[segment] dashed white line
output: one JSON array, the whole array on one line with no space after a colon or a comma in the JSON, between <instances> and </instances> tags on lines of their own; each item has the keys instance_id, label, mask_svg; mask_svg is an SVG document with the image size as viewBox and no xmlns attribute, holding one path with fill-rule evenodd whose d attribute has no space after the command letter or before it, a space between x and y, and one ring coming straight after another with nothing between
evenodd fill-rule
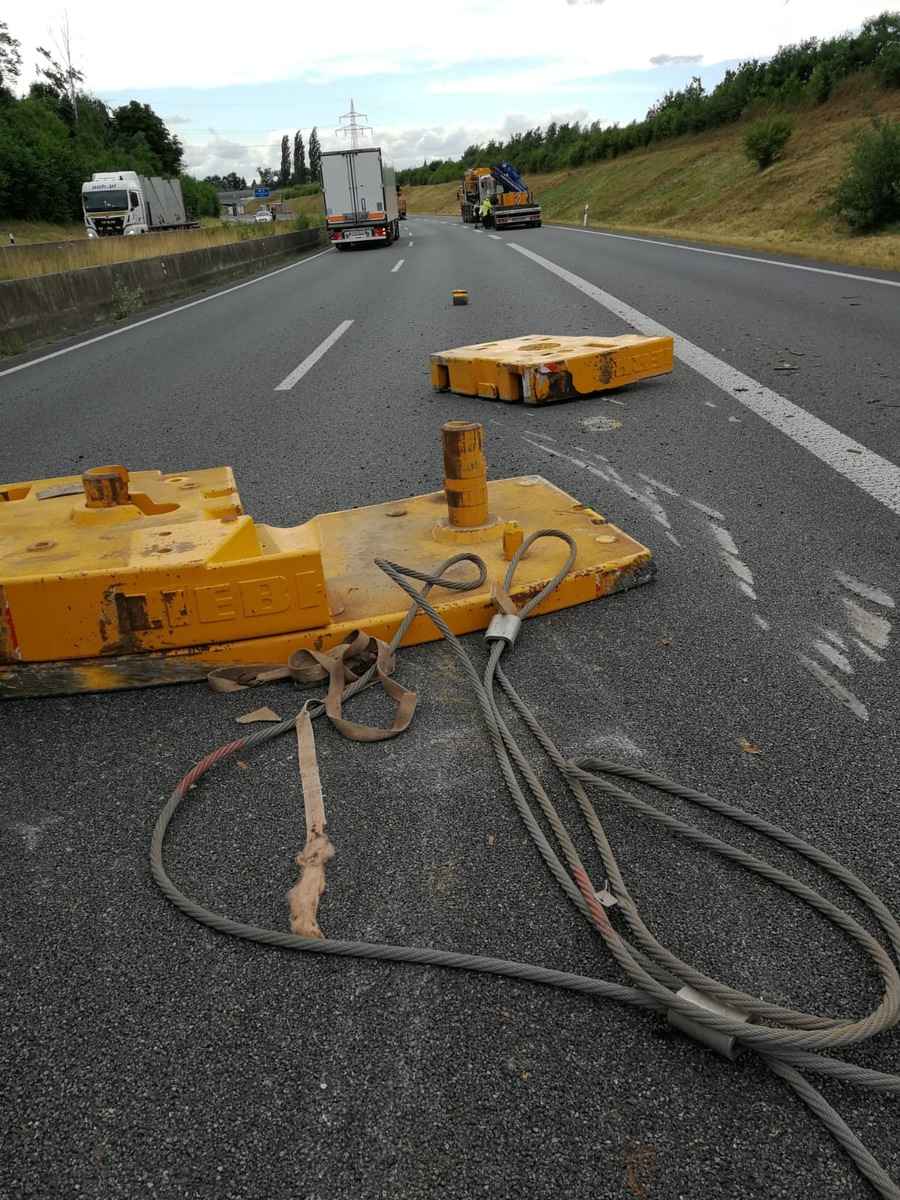
<instances>
[{"instance_id":1,"label":"dashed white line","mask_svg":"<svg viewBox=\"0 0 900 1200\"><path fill-rule=\"evenodd\" d=\"M273 390L284 391L292 389L296 384L354 323L352 319L343 322L292 372Z\"/></svg>"},{"instance_id":2,"label":"dashed white line","mask_svg":"<svg viewBox=\"0 0 900 1200\"><path fill-rule=\"evenodd\" d=\"M394 266L391 270L391 273L395 273L401 268L405 261L404 259L400 259Z\"/></svg>"},{"instance_id":3,"label":"dashed white line","mask_svg":"<svg viewBox=\"0 0 900 1200\"><path fill-rule=\"evenodd\" d=\"M0 371L0 378L100 342L109 338L123 334L150 323L168 318L195 306L217 300L238 290L264 282L274 276L288 270L292 270L325 254L330 253L330 248L308 256L301 260L254 278L221 290L212 295L207 295L179 306L96 336L78 343L33 359L21 364Z\"/></svg>"}]
</instances>

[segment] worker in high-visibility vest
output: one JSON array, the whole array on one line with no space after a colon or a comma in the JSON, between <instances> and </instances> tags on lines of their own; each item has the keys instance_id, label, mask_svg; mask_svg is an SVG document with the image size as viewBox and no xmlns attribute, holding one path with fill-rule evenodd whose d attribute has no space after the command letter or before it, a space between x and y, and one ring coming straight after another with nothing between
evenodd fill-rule
<instances>
[{"instance_id":1,"label":"worker in high-visibility vest","mask_svg":"<svg viewBox=\"0 0 900 1200\"><path fill-rule=\"evenodd\" d=\"M481 206L481 216L482 224L485 228L492 224L492 207L489 196L485 196Z\"/></svg>"}]
</instances>

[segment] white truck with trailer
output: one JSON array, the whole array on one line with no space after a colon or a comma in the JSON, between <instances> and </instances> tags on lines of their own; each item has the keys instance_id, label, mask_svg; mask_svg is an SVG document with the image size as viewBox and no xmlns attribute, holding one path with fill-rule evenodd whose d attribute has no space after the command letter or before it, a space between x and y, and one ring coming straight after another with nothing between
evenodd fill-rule
<instances>
[{"instance_id":1,"label":"white truck with trailer","mask_svg":"<svg viewBox=\"0 0 900 1200\"><path fill-rule=\"evenodd\" d=\"M388 246L399 237L399 214L395 172L378 147L361 147L347 150L323 152L321 156L321 175L327 234L331 242L340 251L353 246L379 244Z\"/></svg>"},{"instance_id":2,"label":"white truck with trailer","mask_svg":"<svg viewBox=\"0 0 900 1200\"><path fill-rule=\"evenodd\" d=\"M142 234L154 231L166 231L199 228L199 221L194 220L184 202L179 180L144 176L128 171L116 172L96 172L82 186L82 203L87 238Z\"/></svg>"}]
</instances>

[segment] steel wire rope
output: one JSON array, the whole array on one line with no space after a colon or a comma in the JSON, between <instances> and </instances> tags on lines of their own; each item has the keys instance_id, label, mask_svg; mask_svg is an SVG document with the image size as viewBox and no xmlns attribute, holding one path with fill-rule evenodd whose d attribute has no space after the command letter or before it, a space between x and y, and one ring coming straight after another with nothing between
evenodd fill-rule
<instances>
[{"instance_id":1,"label":"steel wire rope","mask_svg":"<svg viewBox=\"0 0 900 1200\"><path fill-rule=\"evenodd\" d=\"M629 778L708 807L769 836L809 858L849 887L884 929L896 953L900 948L900 928L887 907L864 883L829 856L783 830L730 805L648 773L603 759L564 760L498 665L508 642L494 639L482 679L466 652L427 598L433 585L463 590L480 585L487 576L483 562L472 553L448 558L432 575L378 559L376 563L411 598L412 605L390 644L394 651L417 613L423 610L436 625L463 667L481 708L503 777L523 820L542 857L568 897L597 930L634 987L512 961L431 949L326 939L311 939L236 922L189 900L168 877L162 858L167 828L189 788L214 765L239 750L254 747L294 727L293 718L223 746L199 762L178 785L157 820L150 847L151 872L165 896L185 914L213 929L268 945L325 954L471 970L555 986L661 1012L677 1011L754 1049L775 1074L785 1080L820 1119L885 1200L900 1200L900 1190L834 1109L798 1071L802 1068L888 1093L900 1093L900 1079L810 1052L810 1048L859 1041L894 1024L900 1015L900 979L883 947L850 917L801 882L659 810L585 769L589 766ZM840 1022L767 1004L699 973L664 949L641 922L583 783L601 788L671 829L787 888L832 920L868 951L886 985L881 1006L860 1022ZM640 939L637 950L617 934L599 901L568 832L499 710L494 694L495 681L547 753L579 801L628 924ZM702 1010L674 993L684 977L692 977L709 994L737 999L751 1015L794 1021L796 1031L754 1027ZM574 561L575 545L570 536L556 530L539 530L526 540L509 565L504 587L508 593L520 559L537 538L557 537L570 545L566 565L519 612L520 620L528 616L564 578ZM544 835L519 784L513 765L519 769L561 846L576 880L568 874ZM471 582L445 579L445 571L463 560L476 564L480 576ZM346 700L370 684L374 665L342 693ZM310 716L322 715L323 703L309 705ZM424 583L421 593L410 586L408 578Z\"/></svg>"},{"instance_id":2,"label":"steel wire rope","mask_svg":"<svg viewBox=\"0 0 900 1200\"><path fill-rule=\"evenodd\" d=\"M594 809L580 785L582 780L596 785L653 820L786 889L828 917L869 952L885 981L885 996L879 1009L860 1026L853 1026L855 1036L846 1040L859 1040L892 1025L900 1014L900 977L883 947L851 917L803 884L758 859L662 812L582 768L584 762L635 778L659 791L672 792L671 781L651 773L625 768L606 760L587 759L575 764L566 761L505 676L494 656L489 664L508 699L573 791L592 832L615 896L639 945L659 966L722 1001L741 1008L750 1014L804 1029L850 1028L847 1022L786 1009L731 988L699 972L661 946L641 920ZM886 907L863 883L829 856L773 825L742 814L749 819L740 821L808 856L850 888L884 928L893 946L900 952L900 928ZM709 806L734 817L742 811L704 796ZM702 795L679 786L677 794L686 799ZM827 1044L838 1044L833 1038Z\"/></svg>"}]
</instances>

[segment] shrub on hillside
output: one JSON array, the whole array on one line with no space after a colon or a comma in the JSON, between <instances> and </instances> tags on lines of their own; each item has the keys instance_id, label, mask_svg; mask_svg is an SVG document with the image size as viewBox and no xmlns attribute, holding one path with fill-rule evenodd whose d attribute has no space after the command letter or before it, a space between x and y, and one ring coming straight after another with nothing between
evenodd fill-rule
<instances>
[{"instance_id":1,"label":"shrub on hillside","mask_svg":"<svg viewBox=\"0 0 900 1200\"><path fill-rule=\"evenodd\" d=\"M744 134L743 142L745 156L761 170L766 169L781 155L795 128L795 119L787 116L773 115L759 119L748 126Z\"/></svg>"},{"instance_id":2,"label":"shrub on hillside","mask_svg":"<svg viewBox=\"0 0 900 1200\"><path fill-rule=\"evenodd\" d=\"M878 84L884 88L900 88L900 46L895 45L890 47L883 52L873 65L873 74Z\"/></svg>"},{"instance_id":3,"label":"shrub on hillside","mask_svg":"<svg viewBox=\"0 0 900 1200\"><path fill-rule=\"evenodd\" d=\"M900 220L900 127L888 117L882 118L872 115L870 127L860 126L853 133L845 171L832 194L831 213L857 233L869 232Z\"/></svg>"}]
</instances>

